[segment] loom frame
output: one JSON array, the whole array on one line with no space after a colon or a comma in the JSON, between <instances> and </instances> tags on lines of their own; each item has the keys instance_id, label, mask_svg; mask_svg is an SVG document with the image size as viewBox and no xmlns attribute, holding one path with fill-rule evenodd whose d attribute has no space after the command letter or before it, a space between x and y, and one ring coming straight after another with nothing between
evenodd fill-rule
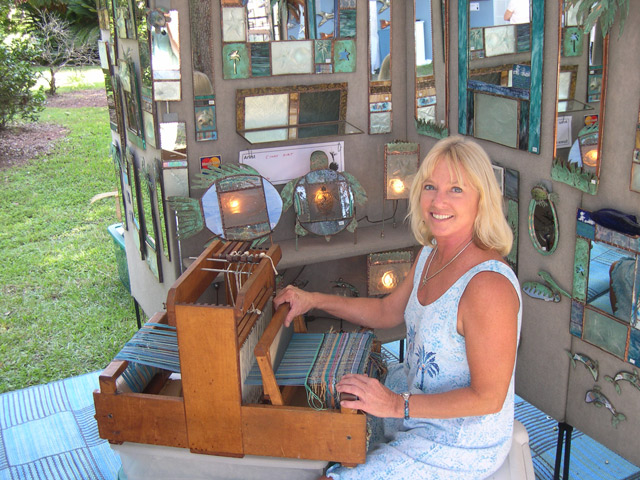
<instances>
[{"instance_id":1,"label":"loom frame","mask_svg":"<svg viewBox=\"0 0 640 480\"><path fill-rule=\"evenodd\" d=\"M129 363L125 361L112 361L100 376L100 388L94 394L99 435L112 443L132 442L186 448L195 453L237 457L252 455L342 462L345 466L364 463L366 455L366 415L351 409L317 411L300 402L304 387L281 387L277 385L269 351L289 309L286 304L276 310L254 350L263 378L265 404L242 404L239 352L245 337L242 326L251 323L252 309L262 307L275 291L274 267L281 258L280 246L274 245L265 253L272 259L262 258L238 293L234 307L201 303L199 299L218 274L201 268L215 266L214 256L223 256L243 246L238 242L216 241L206 248L172 286L167 295L167 311L154 315L150 321L176 326L180 356L182 392L174 395L158 394L171 373L162 371L152 380L143 393L124 392L118 387L122 382L120 378ZM296 331L303 331L304 323L300 317L294 323Z\"/></svg>"}]
</instances>

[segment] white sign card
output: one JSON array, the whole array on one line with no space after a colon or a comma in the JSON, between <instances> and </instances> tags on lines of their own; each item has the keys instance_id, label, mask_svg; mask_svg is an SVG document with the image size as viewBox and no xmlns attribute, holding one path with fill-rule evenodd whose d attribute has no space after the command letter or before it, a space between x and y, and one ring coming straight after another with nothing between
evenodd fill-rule
<instances>
[{"instance_id":1,"label":"white sign card","mask_svg":"<svg viewBox=\"0 0 640 480\"><path fill-rule=\"evenodd\" d=\"M239 163L248 165L254 168L265 178L274 185L284 184L296 178L304 177L310 170L310 162L311 154L316 151L322 151L326 153L330 165L334 161L338 166L338 171L344 171L344 141L279 147L239 151Z\"/></svg>"}]
</instances>

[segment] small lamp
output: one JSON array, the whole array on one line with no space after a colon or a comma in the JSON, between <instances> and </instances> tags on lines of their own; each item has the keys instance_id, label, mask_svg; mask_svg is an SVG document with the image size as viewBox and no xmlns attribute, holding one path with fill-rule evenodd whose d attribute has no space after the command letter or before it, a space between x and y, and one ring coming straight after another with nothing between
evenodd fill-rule
<instances>
[{"instance_id":1,"label":"small lamp","mask_svg":"<svg viewBox=\"0 0 640 480\"><path fill-rule=\"evenodd\" d=\"M384 194L384 200L392 200L405 199L409 198L410 187L414 177L418 170L419 156L419 145L416 143L404 142L393 142L385 145L384 156L384 179L385 183Z\"/></svg>"},{"instance_id":2,"label":"small lamp","mask_svg":"<svg viewBox=\"0 0 640 480\"><path fill-rule=\"evenodd\" d=\"M368 296L387 295L397 288L410 270L413 262L413 252L410 250L399 250L369 254L367 260Z\"/></svg>"}]
</instances>

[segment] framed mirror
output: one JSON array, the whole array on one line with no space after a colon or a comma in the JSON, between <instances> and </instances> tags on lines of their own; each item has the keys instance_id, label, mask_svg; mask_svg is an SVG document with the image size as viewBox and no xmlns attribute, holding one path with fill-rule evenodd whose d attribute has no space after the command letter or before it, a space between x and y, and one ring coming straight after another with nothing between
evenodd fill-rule
<instances>
[{"instance_id":1,"label":"framed mirror","mask_svg":"<svg viewBox=\"0 0 640 480\"><path fill-rule=\"evenodd\" d=\"M154 163L156 188L155 189L156 199L158 210L158 217L160 229L159 235L162 240L161 242L164 255L166 256L168 260L171 260L171 252L169 240L169 233L168 225L169 219L167 214L168 212L165 201L166 197L162 164L161 160L156 159Z\"/></svg>"},{"instance_id":2,"label":"framed mirror","mask_svg":"<svg viewBox=\"0 0 640 480\"><path fill-rule=\"evenodd\" d=\"M606 211L590 212L579 209L577 214L575 260L570 329L572 334L636 366L640 360L640 306L639 302L640 284L640 271L639 267L640 241L637 235L630 235L605 227L602 222L614 227L617 222L604 222Z\"/></svg>"},{"instance_id":3,"label":"framed mirror","mask_svg":"<svg viewBox=\"0 0 640 480\"><path fill-rule=\"evenodd\" d=\"M598 188L601 162L600 158L605 105L609 35L603 38L599 20L588 33L580 26L576 15L577 7L571 7L567 0L560 2L560 19L561 47L558 60L558 88L554 158L551 173L553 179L567 184L589 194L596 195Z\"/></svg>"},{"instance_id":4,"label":"framed mirror","mask_svg":"<svg viewBox=\"0 0 640 480\"><path fill-rule=\"evenodd\" d=\"M169 10L159 7L148 11L147 18L151 39L151 59L154 101L181 101L181 72L179 26L178 10Z\"/></svg>"},{"instance_id":5,"label":"framed mirror","mask_svg":"<svg viewBox=\"0 0 640 480\"><path fill-rule=\"evenodd\" d=\"M130 57L118 60L118 78L123 100L123 108L125 115L127 130L127 139L139 147L145 150L145 138L143 130L143 122L140 89L136 66Z\"/></svg>"},{"instance_id":6,"label":"framed mirror","mask_svg":"<svg viewBox=\"0 0 640 480\"><path fill-rule=\"evenodd\" d=\"M162 241L159 235L159 222L157 202L155 170L153 165L145 162L142 171L142 177L140 194L143 213L140 218L144 221L145 242L147 253L146 260L150 269L159 282L163 282L161 255L159 245Z\"/></svg>"},{"instance_id":7,"label":"framed mirror","mask_svg":"<svg viewBox=\"0 0 640 480\"><path fill-rule=\"evenodd\" d=\"M513 2L509 3L505 0L459 1L459 99L459 132L513 148L539 154L541 117L543 46L544 36L544 0L529 0L529 15L525 6L522 14L506 20L508 8Z\"/></svg>"},{"instance_id":8,"label":"framed mirror","mask_svg":"<svg viewBox=\"0 0 640 480\"><path fill-rule=\"evenodd\" d=\"M632 156L632 162L630 178L630 190L635 192L640 193L640 107L639 109L635 133L635 137L634 148Z\"/></svg>"},{"instance_id":9,"label":"framed mirror","mask_svg":"<svg viewBox=\"0 0 640 480\"><path fill-rule=\"evenodd\" d=\"M356 0L221 0L223 78L228 79L271 76L276 75L351 72L356 69Z\"/></svg>"},{"instance_id":10,"label":"framed mirror","mask_svg":"<svg viewBox=\"0 0 640 480\"><path fill-rule=\"evenodd\" d=\"M434 0L414 0L414 11L415 27L414 31L415 49L415 96L414 115L417 132L422 135L427 135L438 138L445 138L448 134L448 8L449 2Z\"/></svg>"},{"instance_id":11,"label":"framed mirror","mask_svg":"<svg viewBox=\"0 0 640 480\"><path fill-rule=\"evenodd\" d=\"M519 224L519 172L514 169L504 167L498 164L493 164L493 170L503 197L505 216L513 234L513 242L511 252L504 258L517 275L518 269Z\"/></svg>"},{"instance_id":12,"label":"framed mirror","mask_svg":"<svg viewBox=\"0 0 640 480\"><path fill-rule=\"evenodd\" d=\"M369 0L368 5L369 51L368 64L369 86L369 134L377 134L388 133L392 132L391 63L392 39L391 5L393 0L382 2L375 0Z\"/></svg>"},{"instance_id":13,"label":"framed mirror","mask_svg":"<svg viewBox=\"0 0 640 480\"><path fill-rule=\"evenodd\" d=\"M550 193L547 187L541 183L532 188L532 198L529 205L528 228L530 238L536 250L543 255L550 255L556 250L559 239L559 229L557 213L555 205L555 194Z\"/></svg>"},{"instance_id":14,"label":"framed mirror","mask_svg":"<svg viewBox=\"0 0 640 480\"><path fill-rule=\"evenodd\" d=\"M146 255L146 248L144 226L142 218L144 212L141 195L140 172L140 166L136 157L132 149L128 146L125 154L127 170L127 175L129 182L129 190L131 194L130 202L131 208L127 210L130 215L128 222L137 234L132 236L137 248L140 251L141 259L144 259Z\"/></svg>"},{"instance_id":15,"label":"framed mirror","mask_svg":"<svg viewBox=\"0 0 640 480\"><path fill-rule=\"evenodd\" d=\"M212 2L195 0L189 0L191 43L192 57L194 100L195 130L196 141L217 140L217 128L213 70L213 25L211 20L212 16Z\"/></svg>"},{"instance_id":16,"label":"framed mirror","mask_svg":"<svg viewBox=\"0 0 640 480\"><path fill-rule=\"evenodd\" d=\"M236 131L251 144L298 139L306 139L325 136L346 135L364 133L360 129L347 122L347 83L334 83L288 87L268 87L256 89L241 89L236 91Z\"/></svg>"},{"instance_id":17,"label":"framed mirror","mask_svg":"<svg viewBox=\"0 0 640 480\"><path fill-rule=\"evenodd\" d=\"M124 229L128 231L128 222L125 195L126 190L124 186L128 184L128 179L126 173L126 169L123 162L120 146L115 142L113 142L110 147L110 151L114 165L115 172L117 180L117 189L122 208L122 224Z\"/></svg>"}]
</instances>

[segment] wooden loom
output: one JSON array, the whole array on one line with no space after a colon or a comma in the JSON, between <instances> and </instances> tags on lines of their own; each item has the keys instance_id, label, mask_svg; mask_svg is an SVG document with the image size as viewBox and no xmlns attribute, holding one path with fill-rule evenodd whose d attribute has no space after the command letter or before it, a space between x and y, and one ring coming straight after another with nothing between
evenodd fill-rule
<instances>
[{"instance_id":1,"label":"wooden loom","mask_svg":"<svg viewBox=\"0 0 640 480\"><path fill-rule=\"evenodd\" d=\"M243 261L228 263L229 252L241 250L246 254L259 254L238 243L216 241L209 246L179 278L167 294L167 312L157 313L149 322L166 323L177 328L180 363L180 379L168 371L159 370L140 393L128 390L121 377L128 365L127 361L113 360L100 376L100 389L93 393L100 437L115 443L129 442L187 448L196 453L238 457L251 455L334 461L352 465L364 462L366 453L366 415L349 409L317 411L308 406L304 387L278 387L272 364L272 344L277 343L288 308L285 304L275 312L253 350L262 374L264 395L261 403L242 402L240 352L258 315L256 311L269 306L275 287L274 267L282 256L279 246L272 246L257 263ZM210 304L202 300L203 295L216 279L219 271L235 263L237 268L250 273L240 287L230 275L226 284L227 297L233 298L235 306ZM295 323L296 331L304 331L304 322L299 317Z\"/></svg>"}]
</instances>

